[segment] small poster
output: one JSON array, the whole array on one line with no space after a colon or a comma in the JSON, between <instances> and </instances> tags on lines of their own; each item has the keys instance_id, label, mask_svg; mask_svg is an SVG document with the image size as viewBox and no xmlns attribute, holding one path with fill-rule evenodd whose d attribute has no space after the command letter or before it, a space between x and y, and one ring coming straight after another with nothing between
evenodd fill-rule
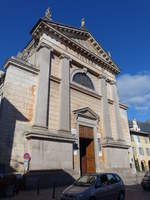
<instances>
[{"instance_id":1,"label":"small poster","mask_svg":"<svg viewBox=\"0 0 150 200\"><path fill-rule=\"evenodd\" d=\"M76 129L72 128L71 130L72 134L73 137L77 137L77 133Z\"/></svg>"},{"instance_id":2,"label":"small poster","mask_svg":"<svg viewBox=\"0 0 150 200\"><path fill-rule=\"evenodd\" d=\"M29 160L25 159L24 162L24 172L26 173L28 170L29 164Z\"/></svg>"}]
</instances>

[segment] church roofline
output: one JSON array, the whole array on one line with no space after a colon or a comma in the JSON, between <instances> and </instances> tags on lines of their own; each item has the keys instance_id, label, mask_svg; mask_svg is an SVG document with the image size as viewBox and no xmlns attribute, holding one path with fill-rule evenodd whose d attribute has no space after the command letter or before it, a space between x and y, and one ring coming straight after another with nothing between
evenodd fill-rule
<instances>
[{"instance_id":1,"label":"church roofline","mask_svg":"<svg viewBox=\"0 0 150 200\"><path fill-rule=\"evenodd\" d=\"M42 18L41 17L33 27L30 32L31 35L33 33L35 29L41 21L43 21L49 24L51 24L61 26L65 28L65 27L68 28L81 32L88 34L90 32L85 29L75 27L61 23L60 22L52 21Z\"/></svg>"}]
</instances>

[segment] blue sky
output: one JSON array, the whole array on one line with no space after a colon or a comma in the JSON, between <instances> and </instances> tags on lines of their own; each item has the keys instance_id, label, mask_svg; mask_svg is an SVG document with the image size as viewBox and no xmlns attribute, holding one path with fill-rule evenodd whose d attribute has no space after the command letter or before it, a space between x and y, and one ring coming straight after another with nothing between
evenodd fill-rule
<instances>
[{"instance_id":1,"label":"blue sky","mask_svg":"<svg viewBox=\"0 0 150 200\"><path fill-rule=\"evenodd\" d=\"M7 0L1 1L0 12L0 66L2 66L6 58L17 54L17 52L22 50L31 37L29 33L31 29L38 19L43 16L47 7L51 8L53 20L78 27L80 26L80 20L84 17L86 21L86 27L95 37L106 50L111 52L112 57L121 69L121 73L118 77L118 85L121 101L125 102L129 107L128 113L129 119L135 117L139 120L143 121L150 118L150 61L149 63L150 49L150 4L150 0L112 0L103 1L101 0L95 0L91 1L87 0L75 0L77 1L64 0L12 0L14 1Z\"/></svg>"}]
</instances>

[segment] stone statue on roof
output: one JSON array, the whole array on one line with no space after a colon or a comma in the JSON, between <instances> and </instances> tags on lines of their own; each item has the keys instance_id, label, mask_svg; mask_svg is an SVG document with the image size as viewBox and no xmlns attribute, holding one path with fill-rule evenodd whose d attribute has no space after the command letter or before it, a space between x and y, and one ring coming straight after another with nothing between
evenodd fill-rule
<instances>
[{"instance_id":1,"label":"stone statue on roof","mask_svg":"<svg viewBox=\"0 0 150 200\"><path fill-rule=\"evenodd\" d=\"M81 28L85 28L85 19L83 17L81 20Z\"/></svg>"},{"instance_id":2,"label":"stone statue on roof","mask_svg":"<svg viewBox=\"0 0 150 200\"><path fill-rule=\"evenodd\" d=\"M52 17L51 13L50 8L47 8L45 12L45 17L50 20L51 20L51 15Z\"/></svg>"},{"instance_id":3,"label":"stone statue on roof","mask_svg":"<svg viewBox=\"0 0 150 200\"><path fill-rule=\"evenodd\" d=\"M137 131L137 132L140 131L140 127L139 127L135 118L133 118L132 122L133 128L132 126L132 130Z\"/></svg>"}]
</instances>

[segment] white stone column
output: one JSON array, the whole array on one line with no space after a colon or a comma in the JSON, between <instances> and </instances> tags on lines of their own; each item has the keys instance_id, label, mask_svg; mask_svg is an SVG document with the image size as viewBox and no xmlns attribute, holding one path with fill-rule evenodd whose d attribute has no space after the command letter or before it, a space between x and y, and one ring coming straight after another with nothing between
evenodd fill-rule
<instances>
[{"instance_id":1,"label":"white stone column","mask_svg":"<svg viewBox=\"0 0 150 200\"><path fill-rule=\"evenodd\" d=\"M110 118L109 108L107 96L107 86L106 79L102 74L100 77L101 85L102 101L102 108L103 120L102 124L103 122L104 135L104 139L108 140L106 141L113 140L112 135L111 125Z\"/></svg>"},{"instance_id":2,"label":"white stone column","mask_svg":"<svg viewBox=\"0 0 150 200\"><path fill-rule=\"evenodd\" d=\"M119 99L117 90L117 86L115 81L111 81L112 89L113 93L113 97L115 112L116 123L117 129L118 135L117 133L118 137L119 142L120 141L124 141L123 131L122 129L121 116L120 112Z\"/></svg>"},{"instance_id":3,"label":"white stone column","mask_svg":"<svg viewBox=\"0 0 150 200\"><path fill-rule=\"evenodd\" d=\"M63 54L61 56L61 78L60 95L60 113L59 126L59 130L71 131L70 130L70 65L71 59L67 56Z\"/></svg>"},{"instance_id":4,"label":"white stone column","mask_svg":"<svg viewBox=\"0 0 150 200\"><path fill-rule=\"evenodd\" d=\"M44 43L41 43L39 47L38 56L38 64L40 68L38 85L37 92L36 100L35 113L34 126L36 126L46 128L48 127L48 114L49 96L50 84L50 80L51 62L52 50L49 46Z\"/></svg>"}]
</instances>

